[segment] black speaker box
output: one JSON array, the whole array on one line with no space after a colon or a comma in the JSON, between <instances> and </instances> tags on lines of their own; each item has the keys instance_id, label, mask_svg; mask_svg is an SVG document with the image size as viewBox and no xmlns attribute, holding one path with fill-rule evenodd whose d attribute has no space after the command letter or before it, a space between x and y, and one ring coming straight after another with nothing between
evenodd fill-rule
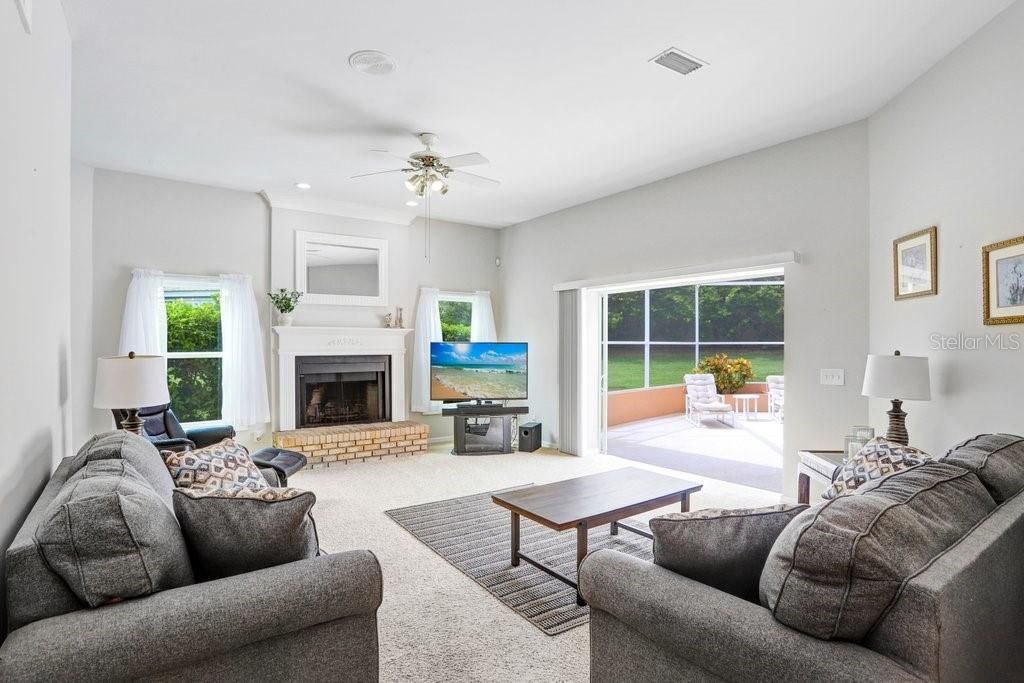
<instances>
[{"instance_id":1,"label":"black speaker box","mask_svg":"<svg viewBox=\"0 0 1024 683\"><path fill-rule=\"evenodd\" d=\"M541 446L541 423L533 422L523 424L519 427L518 450L522 452L532 452L538 450Z\"/></svg>"}]
</instances>

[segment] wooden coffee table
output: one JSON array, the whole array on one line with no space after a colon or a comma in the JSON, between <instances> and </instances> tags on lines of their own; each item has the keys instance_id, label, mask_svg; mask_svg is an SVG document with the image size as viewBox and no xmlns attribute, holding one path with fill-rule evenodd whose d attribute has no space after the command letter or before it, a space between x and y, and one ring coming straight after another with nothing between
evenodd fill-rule
<instances>
[{"instance_id":1,"label":"wooden coffee table","mask_svg":"<svg viewBox=\"0 0 1024 683\"><path fill-rule=\"evenodd\" d=\"M588 552L588 529L606 524L610 524L610 533L616 536L620 528L648 538L653 538L649 532L621 523L621 519L679 502L681 511L689 511L689 496L703 488L701 484L636 468L629 467L543 485L530 486L492 495L492 502L511 511L511 564L516 567L523 560L576 589L578 605L585 604L580 594L577 582L520 551L520 517L525 517L556 531L577 529L577 570Z\"/></svg>"}]
</instances>

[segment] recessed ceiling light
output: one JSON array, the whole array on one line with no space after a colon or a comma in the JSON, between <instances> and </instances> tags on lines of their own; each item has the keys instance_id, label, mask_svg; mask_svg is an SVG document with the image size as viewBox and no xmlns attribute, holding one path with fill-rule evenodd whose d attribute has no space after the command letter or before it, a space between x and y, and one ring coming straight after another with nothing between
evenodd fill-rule
<instances>
[{"instance_id":1,"label":"recessed ceiling light","mask_svg":"<svg viewBox=\"0 0 1024 683\"><path fill-rule=\"evenodd\" d=\"M405 205L410 207L414 207L418 206L418 202L414 200L409 200L405 202Z\"/></svg>"},{"instance_id":2,"label":"recessed ceiling light","mask_svg":"<svg viewBox=\"0 0 1024 683\"><path fill-rule=\"evenodd\" d=\"M384 53L376 50L363 50L352 53L347 60L351 68L364 74L376 76L382 76L390 74L396 70L396 65L392 59Z\"/></svg>"},{"instance_id":3,"label":"recessed ceiling light","mask_svg":"<svg viewBox=\"0 0 1024 683\"><path fill-rule=\"evenodd\" d=\"M300 182L295 184L295 187L300 190L307 190L311 189L311 185L308 183L304 182Z\"/></svg>"}]
</instances>

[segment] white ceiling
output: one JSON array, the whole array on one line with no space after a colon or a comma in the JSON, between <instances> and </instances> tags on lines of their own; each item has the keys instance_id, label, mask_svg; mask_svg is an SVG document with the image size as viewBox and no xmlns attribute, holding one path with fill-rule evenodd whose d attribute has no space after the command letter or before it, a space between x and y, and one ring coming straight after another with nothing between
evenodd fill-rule
<instances>
[{"instance_id":1,"label":"white ceiling","mask_svg":"<svg viewBox=\"0 0 1024 683\"><path fill-rule=\"evenodd\" d=\"M487 226L508 225L776 143L864 118L882 105L1005 7L1012 0L672 0L444 1L439 2L318 0L64 0L74 40L73 151L75 158L97 166L287 196L297 181L310 182L317 200L415 215L403 203L411 197L398 174L350 181L349 176L394 166L370 149L385 148L404 155L419 148L414 132L437 132L442 154L482 152L492 164L468 169L503 181L496 191L461 186L433 202L433 217ZM347 55L359 49L380 49L396 59L398 72L384 78L360 74L347 67ZM711 63L686 78L647 61L671 45Z\"/></svg>"}]
</instances>

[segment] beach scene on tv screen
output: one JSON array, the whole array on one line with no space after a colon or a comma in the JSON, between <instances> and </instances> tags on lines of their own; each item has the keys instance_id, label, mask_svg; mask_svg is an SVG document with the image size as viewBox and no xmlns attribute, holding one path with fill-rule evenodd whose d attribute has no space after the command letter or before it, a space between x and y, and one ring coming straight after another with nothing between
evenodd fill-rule
<instances>
[{"instance_id":1,"label":"beach scene on tv screen","mask_svg":"<svg viewBox=\"0 0 1024 683\"><path fill-rule=\"evenodd\" d=\"M527 394L527 345L523 343L477 343L432 343L431 364L431 396L433 400L485 399L502 399L525 398Z\"/></svg>"}]
</instances>

